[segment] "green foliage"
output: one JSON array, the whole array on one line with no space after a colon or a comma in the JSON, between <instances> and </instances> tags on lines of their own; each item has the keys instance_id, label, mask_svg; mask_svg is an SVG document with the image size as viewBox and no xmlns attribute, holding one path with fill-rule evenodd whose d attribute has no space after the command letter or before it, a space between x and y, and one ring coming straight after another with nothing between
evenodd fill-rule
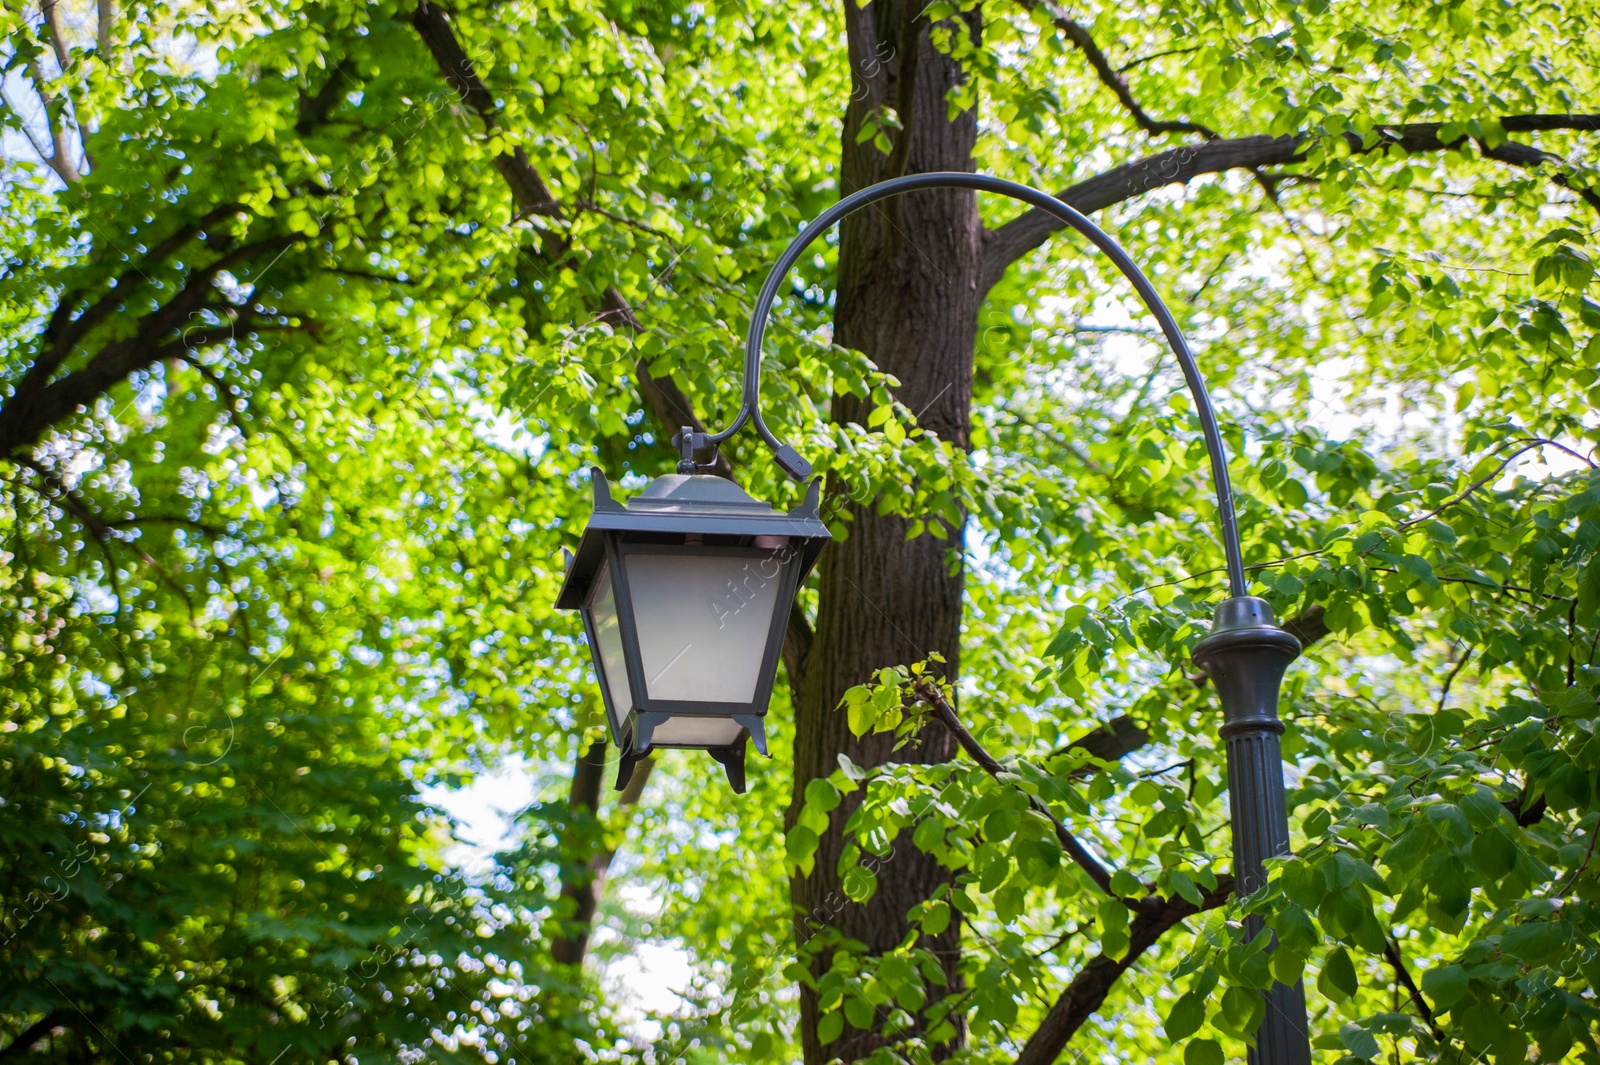
<instances>
[{"instance_id":1,"label":"green foliage","mask_svg":"<svg viewBox=\"0 0 1600 1065\"><path fill-rule=\"evenodd\" d=\"M456 39L492 96L492 114L465 105L400 3L115 4L103 35L92 4L59 0L65 64L37 7L5 6L0 302L0 433L16 432L47 383L94 381L0 463L0 1056L22 1060L778 1061L799 1055L794 985L814 984L823 1045L873 1027L899 1038L873 1060L926 1061L958 1029L970 1063L1009 1061L1064 985L1093 961L1129 961L1141 897L1203 907L1134 960L1076 1040L1086 1055L1207 1065L1242 1057L1271 979L1306 980L1319 1060L1597 1061L1600 574L1600 332L1593 133L1503 122L1597 109L1593 5L1174 2L1074 9L1150 117L1188 123L1169 140L1146 136L1045 5L985 7L982 44L934 24L929 33L971 73L946 104L981 107L977 169L1059 189L1168 148L1179 154L1125 173L1129 198L1099 213L1178 309L1221 407L1254 588L1311 643L1286 684L1295 850L1250 904L1214 905L1229 876L1225 770L1213 697L1186 656L1223 588L1193 404L1120 278L1061 236L1015 263L989 294L974 357L971 450L927 432L870 360L830 342L836 245L824 240L783 291L766 353L766 410L846 501L870 504L946 541L968 577L961 665L885 662L839 709L850 732L907 749L936 731L917 686L934 684L1002 768L994 777L969 762L837 767L787 812L790 718L781 684L770 719L776 753L735 802L689 758L661 757L640 807L586 812L565 802L571 763L602 723L574 619L551 611L560 554L587 512L581 470L597 463L631 489L673 462L638 378L671 375L710 422L737 409L735 366L752 290L785 240L840 192L838 121L855 89L836 10L718 4L450 5ZM469 874L431 797L502 765L526 766L539 791L505 848ZM955 874L951 889L916 904L907 941L876 957L828 927L832 916L879 893L909 848ZM694 974L657 1033L600 972L645 942L681 948ZM549 944L574 929L570 886L611 847L620 853L590 971L555 964ZM1208 138L1303 136L1297 161L1165 187ZM791 921L787 876L814 870L819 854L838 855L845 895ZM1107 761L1070 742L1125 714L1149 734L1142 748ZM725 451L756 496L793 498L758 446L742 438ZM546 180L559 214L512 200L500 169L519 156ZM910 117L877 102L857 135L887 153ZM1054 818L1110 867L1110 898L1064 847ZM928 938L961 931L961 986L947 986ZM865 400L866 425L829 425L838 395ZM1440 148L1406 147L1396 123L1427 123ZM598 313L615 290L645 329ZM1244 935L1251 911L1277 936ZM984 201L992 227L1015 208Z\"/></svg>"}]
</instances>

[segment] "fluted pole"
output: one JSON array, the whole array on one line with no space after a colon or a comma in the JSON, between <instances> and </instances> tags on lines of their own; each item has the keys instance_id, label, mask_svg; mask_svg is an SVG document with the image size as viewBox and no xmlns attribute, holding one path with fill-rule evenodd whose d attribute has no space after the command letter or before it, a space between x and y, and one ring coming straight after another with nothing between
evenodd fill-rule
<instances>
[{"instance_id":1,"label":"fluted pole","mask_svg":"<svg viewBox=\"0 0 1600 1065\"><path fill-rule=\"evenodd\" d=\"M1235 878L1242 896L1265 887L1264 859L1290 852L1280 739L1284 726L1277 713L1280 686L1286 667L1299 655L1300 645L1294 637L1276 626L1270 606L1260 598L1240 596L1225 600L1217 609L1212 632L1195 647L1194 659L1215 683L1225 715L1220 731L1226 745ZM1275 982L1264 994L1267 1010L1249 1057L1250 1065L1310 1065L1310 1054L1303 983L1290 986ZM1263 925L1260 916L1250 916L1245 923L1246 942L1258 935Z\"/></svg>"}]
</instances>

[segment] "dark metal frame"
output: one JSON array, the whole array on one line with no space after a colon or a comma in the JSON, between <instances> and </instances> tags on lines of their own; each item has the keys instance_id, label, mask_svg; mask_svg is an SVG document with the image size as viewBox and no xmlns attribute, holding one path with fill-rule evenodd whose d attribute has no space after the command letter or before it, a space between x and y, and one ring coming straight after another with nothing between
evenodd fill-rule
<instances>
[{"instance_id":1,"label":"dark metal frame","mask_svg":"<svg viewBox=\"0 0 1600 1065\"><path fill-rule=\"evenodd\" d=\"M735 507L719 503L698 512L687 507L668 512L653 511L635 499L629 507L615 501L603 472L597 467L591 468L593 511L568 570L555 604L557 609L582 609L586 593L604 560L604 539L609 533L659 535L667 538L697 535L720 537L788 536L799 542L800 580L808 573L830 536L820 517L820 484L813 481L800 505L785 513L753 500L748 506L749 514L737 513Z\"/></svg>"},{"instance_id":2,"label":"dark metal frame","mask_svg":"<svg viewBox=\"0 0 1600 1065\"><path fill-rule=\"evenodd\" d=\"M1178 323L1144 273L1116 241L1076 209L1044 191L993 176L959 172L938 172L898 177L852 193L822 213L791 241L769 274L754 307L746 342L741 407L731 426L717 433L700 433L685 429L676 440L684 455L678 470L688 473L701 468L699 456L709 454L750 421L772 451L777 465L796 481L810 477L811 465L767 426L760 409L760 349L777 291L804 250L849 213L887 198L918 190L955 188L1003 194L1044 211L1085 236L1129 280L1157 322L1186 379L1206 445L1217 506L1219 539L1227 569L1230 597L1217 607L1212 632L1195 646L1193 658L1215 681L1226 720L1220 731L1227 748L1235 875L1239 892L1247 895L1265 885L1264 858L1288 853L1289 847L1277 701L1284 671L1301 649L1296 639L1277 626L1266 601L1249 596L1225 447L1206 383ZM1310 1065L1303 986L1297 982L1292 988L1276 983L1265 994L1268 1009L1249 1058L1253 1065ZM1246 935L1253 938L1262 925L1254 916L1246 921Z\"/></svg>"},{"instance_id":3,"label":"dark metal frame","mask_svg":"<svg viewBox=\"0 0 1600 1065\"><path fill-rule=\"evenodd\" d=\"M628 541L620 537L608 537L607 552L619 608L619 624L623 626L625 658L628 664L630 687L634 688L634 703L642 714L730 717L750 703L730 703L662 699L651 696L644 670L634 607L631 579L627 574L626 559L632 555L652 554L683 556L699 549L691 545ZM768 638L751 703L764 706L770 698L784 631L783 623L797 588L798 557L781 560L779 574L771 579L779 582L774 614L769 619ZM758 560L780 555L789 549L742 547L718 547L718 557ZM631 646L634 654L625 653Z\"/></svg>"},{"instance_id":4,"label":"dark metal frame","mask_svg":"<svg viewBox=\"0 0 1600 1065\"><path fill-rule=\"evenodd\" d=\"M714 717L735 721L743 730L728 747L705 748L725 769L735 791L743 793L746 743L751 740L762 755L769 754L763 722L782 646L789 606L830 535L819 516L820 485L813 481L800 505L785 514L757 501L679 499L672 502L637 497L625 506L614 499L602 472L596 467L592 472L594 511L569 566L555 606L580 611L595 664L610 729L621 755L616 788L624 788L636 763L655 748L683 748L687 745L653 742L653 730L674 717ZM748 703L702 702L652 698L646 681L625 558L636 553L682 555L699 549L686 542L689 536L699 537L722 557L780 558L779 583L753 699ZM592 615L592 600L603 579L610 582L621 638L624 667L632 705L622 706L606 674ZM755 537L787 537L787 547L753 547ZM725 494L728 482L715 480Z\"/></svg>"},{"instance_id":5,"label":"dark metal frame","mask_svg":"<svg viewBox=\"0 0 1600 1065\"><path fill-rule=\"evenodd\" d=\"M593 619L593 602L604 584L609 584L613 599L613 609L617 611L619 631L621 626L620 608L616 596L615 583L607 569L603 565L586 591L580 613L587 641L596 669L596 674L612 737L621 748L621 737L632 734L626 728L631 706L618 713L618 700L613 693ZM623 657L623 671L631 689L633 682L627 663L628 657L624 648Z\"/></svg>"}]
</instances>

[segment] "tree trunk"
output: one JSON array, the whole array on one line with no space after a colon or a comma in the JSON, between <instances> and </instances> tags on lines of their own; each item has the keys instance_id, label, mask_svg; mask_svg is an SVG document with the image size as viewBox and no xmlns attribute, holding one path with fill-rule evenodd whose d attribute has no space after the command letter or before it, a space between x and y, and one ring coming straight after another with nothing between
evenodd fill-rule
<instances>
[{"instance_id":1,"label":"tree trunk","mask_svg":"<svg viewBox=\"0 0 1600 1065\"><path fill-rule=\"evenodd\" d=\"M584 963L615 849L605 843L599 811L606 771L606 740L600 739L580 749L575 763L568 801L568 819L561 838L561 897L572 902L571 912L561 922L562 933L551 941L551 956L555 962L576 966ZM618 810L636 805L651 775L654 759L652 755L637 764L614 806Z\"/></svg>"},{"instance_id":2,"label":"tree trunk","mask_svg":"<svg viewBox=\"0 0 1600 1065\"><path fill-rule=\"evenodd\" d=\"M963 585L960 528L907 541L905 519L878 516L871 504L856 507L847 538L831 546L820 566L820 600L815 635L796 695L797 730L791 823L802 805L806 782L834 771L840 752L867 767L894 760L936 762L953 757L954 744L943 729L928 729L918 743L896 753L886 734L855 740L838 705L844 691L882 667L919 661L938 651L952 677L958 664ZM940 189L891 200L853 215L842 225L835 322L836 342L864 352L902 383L898 397L926 428L963 447L968 444L972 361L981 296L978 279L981 226L973 192ZM947 93L963 79L958 64L935 49L918 0L877 0L863 8L844 0L854 91L843 128L842 194L901 173L971 169L977 116L969 109L948 120ZM902 836L891 857L877 864L877 893L864 904L840 903L844 896L836 864L844 845L841 828L856 804L848 802L837 809L817 851L813 873L792 881L799 940L808 938L807 919L817 919L878 953L893 949L908 933L907 911L949 883L951 875ZM824 1048L817 1039L816 995L802 988L802 1033L806 1062L857 1061L887 1040L877 1032L847 1027L844 1036ZM894 109L901 125L890 153L855 139L864 122L885 106ZM954 990L959 928L956 924L926 945L939 953ZM852 397L834 397L832 419L865 424L869 407ZM982 16L975 9L943 25L976 41Z\"/></svg>"},{"instance_id":3,"label":"tree trunk","mask_svg":"<svg viewBox=\"0 0 1600 1065\"><path fill-rule=\"evenodd\" d=\"M566 965L582 965L609 862L598 864L603 849L597 844L599 803L605 769L606 743L599 740L580 749L574 768L568 803L569 814L568 833L572 838L562 840L561 896L572 903L572 910L564 925L564 934L552 941L551 952L553 960Z\"/></svg>"}]
</instances>

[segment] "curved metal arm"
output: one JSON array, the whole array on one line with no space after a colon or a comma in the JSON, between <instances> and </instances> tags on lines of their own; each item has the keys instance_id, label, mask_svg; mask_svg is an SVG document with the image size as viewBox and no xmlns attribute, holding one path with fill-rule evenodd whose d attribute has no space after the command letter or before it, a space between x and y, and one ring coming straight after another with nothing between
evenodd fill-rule
<instances>
[{"instance_id":1,"label":"curved metal arm","mask_svg":"<svg viewBox=\"0 0 1600 1065\"><path fill-rule=\"evenodd\" d=\"M873 202L915 190L937 188L965 188L1005 195L1047 212L1090 239L1129 280L1158 323L1181 368L1194 402L1208 453L1219 515L1220 535L1232 596L1245 596L1247 587L1225 450L1212 402L1191 350L1174 317L1148 279L1120 245L1093 222L1065 202L1032 187L993 176L960 172L935 172L900 177L876 184L849 195L822 213L790 243L771 270L755 304L746 342L743 393L740 411L731 426L720 432L703 436L694 442L711 448L730 437L751 420L785 472L798 481L810 475L810 465L765 424L759 405L761 347L772 306L782 281L806 248L846 215Z\"/></svg>"}]
</instances>

